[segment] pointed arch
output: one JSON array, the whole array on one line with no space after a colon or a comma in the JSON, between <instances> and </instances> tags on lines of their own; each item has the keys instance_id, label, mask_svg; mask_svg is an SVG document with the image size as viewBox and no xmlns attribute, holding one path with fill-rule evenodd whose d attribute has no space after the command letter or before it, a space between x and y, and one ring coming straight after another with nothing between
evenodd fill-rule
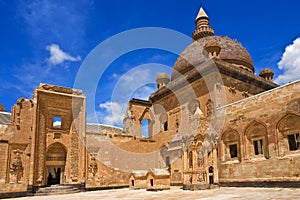
<instances>
[{"instance_id":1,"label":"pointed arch","mask_svg":"<svg viewBox=\"0 0 300 200\"><path fill-rule=\"evenodd\" d=\"M246 127L245 132L246 137L249 139L257 137L266 136L267 134L267 126L263 123L256 120L254 120Z\"/></svg>"},{"instance_id":2,"label":"pointed arch","mask_svg":"<svg viewBox=\"0 0 300 200\"><path fill-rule=\"evenodd\" d=\"M56 143L53 143L47 147L47 151L46 152L50 154L67 154L67 150L66 146L59 142L54 142Z\"/></svg>"},{"instance_id":3,"label":"pointed arch","mask_svg":"<svg viewBox=\"0 0 300 200\"><path fill-rule=\"evenodd\" d=\"M236 140L240 140L240 136L237 130L232 128L229 128L227 129L222 133L221 140L225 142L236 141Z\"/></svg>"},{"instance_id":4,"label":"pointed arch","mask_svg":"<svg viewBox=\"0 0 300 200\"><path fill-rule=\"evenodd\" d=\"M300 115L297 114L292 112L289 112L283 116L278 122L276 128L283 136L285 136L291 133L293 133L299 131L300 131Z\"/></svg>"}]
</instances>

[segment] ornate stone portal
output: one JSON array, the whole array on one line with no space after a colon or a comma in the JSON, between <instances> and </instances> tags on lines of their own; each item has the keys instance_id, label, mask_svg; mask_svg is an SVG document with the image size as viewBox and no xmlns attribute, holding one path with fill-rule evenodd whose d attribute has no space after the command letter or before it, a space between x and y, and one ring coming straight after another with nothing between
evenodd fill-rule
<instances>
[{"instance_id":1,"label":"ornate stone portal","mask_svg":"<svg viewBox=\"0 0 300 200\"><path fill-rule=\"evenodd\" d=\"M35 141L32 145L32 158L34 161L32 186L42 186L52 184L80 184L84 181L85 175L81 173L82 169L85 169L85 153L86 151L84 146L85 124L85 97L80 91L56 86L41 84L41 86L35 90L34 102L36 107L33 113L35 119L37 120L33 127L33 131L36 132L37 137ZM84 122L79 121L84 119Z\"/></svg>"}]
</instances>

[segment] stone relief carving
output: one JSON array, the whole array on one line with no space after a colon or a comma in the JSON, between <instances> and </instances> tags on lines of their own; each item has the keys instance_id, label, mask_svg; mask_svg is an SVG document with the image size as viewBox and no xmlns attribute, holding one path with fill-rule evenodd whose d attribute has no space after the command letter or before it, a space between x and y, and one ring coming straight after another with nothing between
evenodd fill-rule
<instances>
[{"instance_id":1,"label":"stone relief carving","mask_svg":"<svg viewBox=\"0 0 300 200\"><path fill-rule=\"evenodd\" d=\"M126 114L123 120L123 123L124 131L129 134L130 133L130 129L133 125L134 124L133 121L135 118L133 111L131 111L131 106L128 106L127 111L126 109Z\"/></svg>"},{"instance_id":2,"label":"stone relief carving","mask_svg":"<svg viewBox=\"0 0 300 200\"><path fill-rule=\"evenodd\" d=\"M197 179L198 182L202 183L206 182L206 172L204 171L205 172L200 172L202 173L198 174Z\"/></svg>"},{"instance_id":3,"label":"stone relief carving","mask_svg":"<svg viewBox=\"0 0 300 200\"><path fill-rule=\"evenodd\" d=\"M79 143L78 135L74 125L73 123L71 130L71 149L71 178L73 182L77 182L79 177L79 164L78 166L79 160L79 151L78 147Z\"/></svg>"},{"instance_id":4,"label":"stone relief carving","mask_svg":"<svg viewBox=\"0 0 300 200\"><path fill-rule=\"evenodd\" d=\"M206 104L207 112L207 116L210 116L214 114L214 104L212 100L210 99L209 99Z\"/></svg>"},{"instance_id":5,"label":"stone relief carving","mask_svg":"<svg viewBox=\"0 0 300 200\"><path fill-rule=\"evenodd\" d=\"M245 98L249 97L249 92L247 91L243 91L242 94L243 97Z\"/></svg>"},{"instance_id":6,"label":"stone relief carving","mask_svg":"<svg viewBox=\"0 0 300 200\"><path fill-rule=\"evenodd\" d=\"M229 87L228 91L229 89L229 91L232 95L233 98L236 94L236 88L234 87Z\"/></svg>"},{"instance_id":7,"label":"stone relief carving","mask_svg":"<svg viewBox=\"0 0 300 200\"><path fill-rule=\"evenodd\" d=\"M38 151L38 157L36 157L37 161L37 183L42 183L44 180L44 167L46 155L46 137L45 126L46 124L44 112L41 109L40 114L39 126L38 141L37 139L38 143L37 145L38 147L37 153Z\"/></svg>"},{"instance_id":8,"label":"stone relief carving","mask_svg":"<svg viewBox=\"0 0 300 200\"><path fill-rule=\"evenodd\" d=\"M202 167L204 163L204 159L202 155L198 155L198 158L197 163L199 167Z\"/></svg>"},{"instance_id":9,"label":"stone relief carving","mask_svg":"<svg viewBox=\"0 0 300 200\"><path fill-rule=\"evenodd\" d=\"M88 170L89 170L89 174L90 172L93 176L94 178L97 173L98 169L98 168L96 160L94 156L95 155L91 155L91 158Z\"/></svg>"},{"instance_id":10,"label":"stone relief carving","mask_svg":"<svg viewBox=\"0 0 300 200\"><path fill-rule=\"evenodd\" d=\"M24 152L22 152L18 149L13 151L14 155L14 158L11 165L10 170L11 173L14 177L15 175L15 182L18 183L19 183L20 179L23 177L23 173L24 169L22 164L21 155Z\"/></svg>"}]
</instances>

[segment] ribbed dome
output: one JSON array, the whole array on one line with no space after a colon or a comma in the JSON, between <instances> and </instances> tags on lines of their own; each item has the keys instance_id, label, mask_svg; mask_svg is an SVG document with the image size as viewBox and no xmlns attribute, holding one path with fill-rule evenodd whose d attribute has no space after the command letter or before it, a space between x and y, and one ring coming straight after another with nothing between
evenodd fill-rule
<instances>
[{"instance_id":1,"label":"ribbed dome","mask_svg":"<svg viewBox=\"0 0 300 200\"><path fill-rule=\"evenodd\" d=\"M184 50L178 58L173 68L172 75L172 80L176 79L176 71L182 73L183 73L191 67L196 66L201 63L206 59L205 55L204 57L205 51L203 51L204 47L208 44L214 43L220 45L221 49L220 53L218 57L224 61L229 63L234 64L238 67L251 72L254 73L254 68L252 59L247 50L239 43L227 37L221 36L210 36L204 37L199 39Z\"/></svg>"}]
</instances>

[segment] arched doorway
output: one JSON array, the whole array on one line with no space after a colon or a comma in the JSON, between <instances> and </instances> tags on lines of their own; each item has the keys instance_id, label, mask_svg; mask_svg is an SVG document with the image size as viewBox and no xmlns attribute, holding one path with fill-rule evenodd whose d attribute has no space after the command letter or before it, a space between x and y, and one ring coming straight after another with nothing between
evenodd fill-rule
<instances>
[{"instance_id":1,"label":"arched doorway","mask_svg":"<svg viewBox=\"0 0 300 200\"><path fill-rule=\"evenodd\" d=\"M52 144L48 147L46 159L47 179L47 185L63 184L62 183L64 182L64 176L65 164L66 160L67 152L65 148L62 144L57 142L57 143Z\"/></svg>"},{"instance_id":2,"label":"arched doorway","mask_svg":"<svg viewBox=\"0 0 300 200\"><path fill-rule=\"evenodd\" d=\"M214 170L212 166L209 168L209 184L212 184L210 185L214 184L214 176L213 172Z\"/></svg>"}]
</instances>

